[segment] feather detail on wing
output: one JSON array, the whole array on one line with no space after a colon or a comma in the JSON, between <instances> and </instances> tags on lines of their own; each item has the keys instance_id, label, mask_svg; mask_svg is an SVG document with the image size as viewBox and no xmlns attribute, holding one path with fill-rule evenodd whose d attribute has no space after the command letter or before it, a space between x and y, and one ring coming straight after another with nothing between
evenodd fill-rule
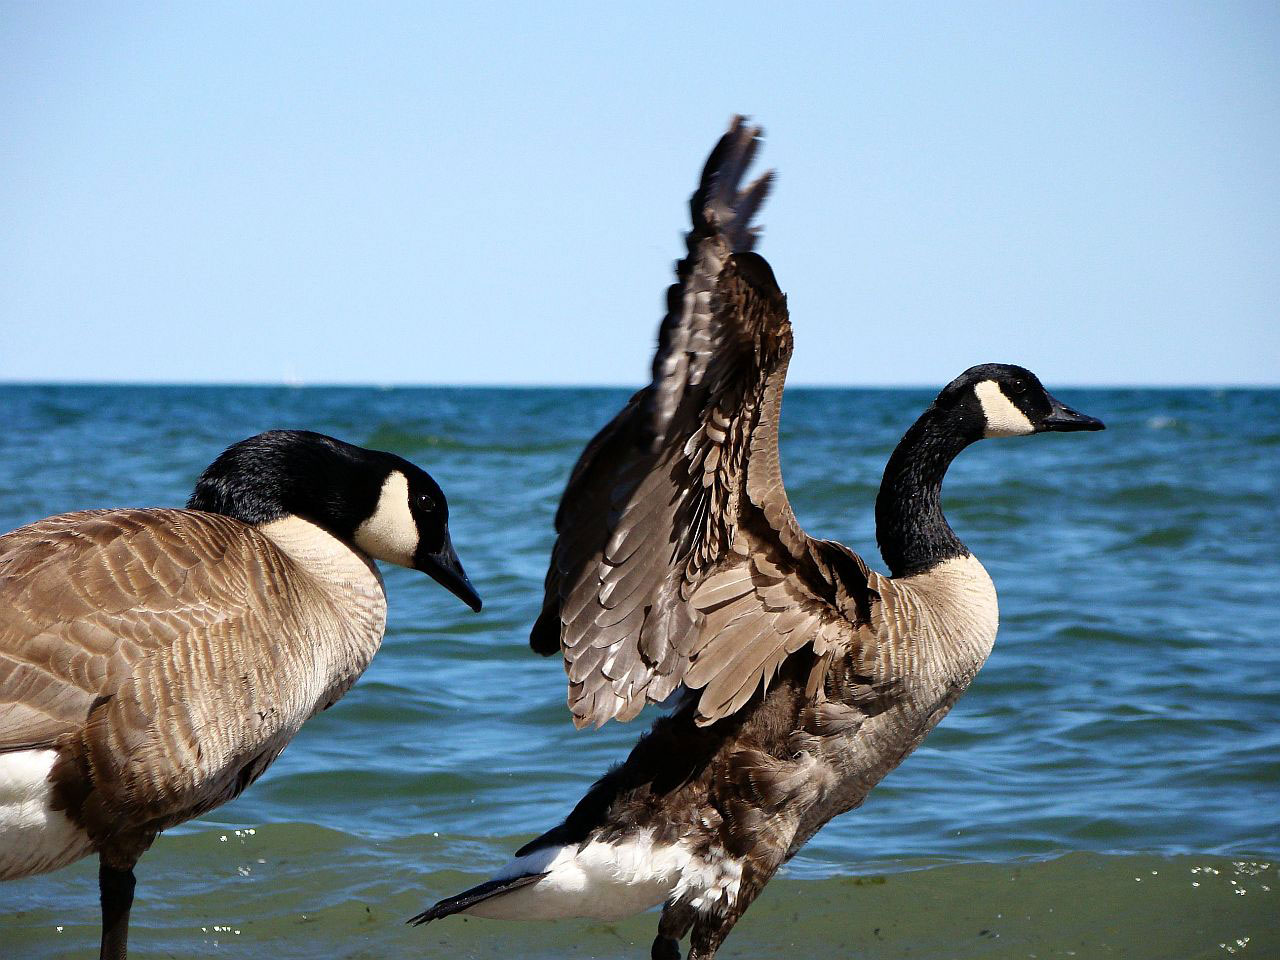
<instances>
[{"instance_id":1,"label":"feather detail on wing","mask_svg":"<svg viewBox=\"0 0 1280 960\"><path fill-rule=\"evenodd\" d=\"M158 830L231 798L266 767L286 741L272 738L284 722L278 683L292 669L279 638L301 634L292 607L320 595L300 597L299 570L267 539L229 517L184 510L125 509L71 513L39 521L0 537L0 752L55 747L68 756L66 793L59 802L72 804L91 835L111 830L124 814L118 805L125 803L134 822L153 822Z\"/></svg>"},{"instance_id":2,"label":"feather detail on wing","mask_svg":"<svg viewBox=\"0 0 1280 960\"><path fill-rule=\"evenodd\" d=\"M222 528L234 524L224 518L169 511L115 510L72 513L44 520L0 536L0 751L49 745L84 726L94 702L128 680L159 650L167 651L189 635L216 628L220 622L256 613L245 605L244 564L222 564L223 580L211 580L205 574L237 540Z\"/></svg>"},{"instance_id":3,"label":"feather detail on wing","mask_svg":"<svg viewBox=\"0 0 1280 960\"><path fill-rule=\"evenodd\" d=\"M799 529L783 488L778 456L778 415L792 340L785 300L767 263L751 251L758 231L750 221L769 190L768 172L743 189L739 186L760 138L738 117L712 153L691 203L693 226L668 299L650 383L588 444L569 480L555 521L558 537L548 569L544 607L530 637L533 649L547 655L563 650L569 681L569 702L577 726L632 719L647 702L662 702L681 685L699 691L698 722L706 724L734 713L770 681L786 657L808 647L820 659L854 635L854 625L867 619L866 569L850 551L808 537Z\"/></svg>"}]
</instances>

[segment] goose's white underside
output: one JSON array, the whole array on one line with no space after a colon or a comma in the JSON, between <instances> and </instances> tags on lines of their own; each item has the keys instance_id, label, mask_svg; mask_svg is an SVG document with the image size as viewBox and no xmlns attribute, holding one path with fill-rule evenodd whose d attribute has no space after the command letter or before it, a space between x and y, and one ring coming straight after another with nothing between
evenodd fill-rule
<instances>
[{"instance_id":1,"label":"goose's white underside","mask_svg":"<svg viewBox=\"0 0 1280 960\"><path fill-rule=\"evenodd\" d=\"M51 786L47 777L58 755L55 750L18 751L0 754L0 881L54 870L87 856L92 850L88 836L61 812L51 809Z\"/></svg>"},{"instance_id":2,"label":"goose's white underside","mask_svg":"<svg viewBox=\"0 0 1280 960\"><path fill-rule=\"evenodd\" d=\"M694 856L684 844L655 844L648 833L618 843L591 842L581 847L575 844L543 849L515 859L495 874L494 879L506 879L534 873L547 873L540 881L482 902L462 912L470 915L496 919L546 919L577 916L613 921L643 911L675 896L697 909L728 901L737 894L742 864L725 858L713 866Z\"/></svg>"}]
</instances>

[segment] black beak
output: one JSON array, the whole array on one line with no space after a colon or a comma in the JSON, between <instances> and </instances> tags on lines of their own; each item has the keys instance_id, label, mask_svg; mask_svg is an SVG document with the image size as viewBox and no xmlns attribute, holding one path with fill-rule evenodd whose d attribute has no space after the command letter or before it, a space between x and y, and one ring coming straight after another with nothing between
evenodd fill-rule
<instances>
[{"instance_id":1,"label":"black beak","mask_svg":"<svg viewBox=\"0 0 1280 960\"><path fill-rule=\"evenodd\" d=\"M466 574L446 532L443 543L437 552L419 554L414 567L430 576L452 593L462 600L474 611L479 612L482 607L482 601Z\"/></svg>"},{"instance_id":2,"label":"black beak","mask_svg":"<svg viewBox=\"0 0 1280 960\"><path fill-rule=\"evenodd\" d=\"M1050 395L1051 409L1049 414L1040 421L1039 430L1060 432L1091 431L1104 430L1105 426L1101 420L1074 411Z\"/></svg>"}]
</instances>

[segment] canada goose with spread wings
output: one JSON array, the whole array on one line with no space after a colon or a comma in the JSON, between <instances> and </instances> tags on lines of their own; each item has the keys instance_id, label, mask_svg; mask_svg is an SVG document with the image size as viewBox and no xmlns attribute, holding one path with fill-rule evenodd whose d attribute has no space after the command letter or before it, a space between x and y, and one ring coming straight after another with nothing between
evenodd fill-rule
<instances>
[{"instance_id":1,"label":"canada goose with spread wings","mask_svg":"<svg viewBox=\"0 0 1280 960\"><path fill-rule=\"evenodd\" d=\"M94 509L50 517L0 536L0 881L53 870L97 852L103 920L101 956L106 960L125 958L135 864L161 831L230 801L265 771L310 716L337 701L368 666L383 637L387 609L383 581L371 557L425 572L478 611L481 603L452 549L445 496L429 475L406 460L308 432L275 430L232 445L202 474L186 509Z\"/></svg>"},{"instance_id":2,"label":"canada goose with spread wings","mask_svg":"<svg viewBox=\"0 0 1280 960\"><path fill-rule=\"evenodd\" d=\"M797 524L782 483L778 451L779 410L792 339L785 300L766 261L751 251L757 235L750 221L769 188L768 174L740 188L760 135L738 119L712 153L691 204L693 223L661 330L652 379L590 443L573 470L559 509L544 605L530 640L540 654L564 653L569 705L578 726L633 718L645 704L678 695L674 711L656 722L623 764L597 782L562 824L528 844L491 880L413 918L420 923L457 912L486 917L623 916L665 901L653 957L679 957L679 940L689 933L692 960L707 960L776 870L831 818L855 807L940 721L985 661L998 629L996 595L989 576L949 527L940 508L942 477L959 452L981 438L1103 428L1101 422L1063 406L1024 368L996 363L973 367L948 384L904 436L888 463L876 505L877 537L891 577L880 575L839 542L810 538Z\"/></svg>"}]
</instances>

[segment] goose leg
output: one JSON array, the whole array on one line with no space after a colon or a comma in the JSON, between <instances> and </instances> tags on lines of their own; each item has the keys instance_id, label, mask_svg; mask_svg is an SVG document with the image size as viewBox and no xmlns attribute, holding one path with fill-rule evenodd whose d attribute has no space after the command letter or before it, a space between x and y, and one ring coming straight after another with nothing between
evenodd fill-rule
<instances>
[{"instance_id":1,"label":"goose leg","mask_svg":"<svg viewBox=\"0 0 1280 960\"><path fill-rule=\"evenodd\" d=\"M693 927L688 955L688 960L714 960L716 951L745 910L746 904L742 904L742 909L736 909L722 917L700 917Z\"/></svg>"},{"instance_id":2,"label":"goose leg","mask_svg":"<svg viewBox=\"0 0 1280 960\"><path fill-rule=\"evenodd\" d=\"M681 960L680 940L685 936L693 922L694 914L687 906L668 902L664 907L659 923L658 932L651 949L651 960Z\"/></svg>"},{"instance_id":3,"label":"goose leg","mask_svg":"<svg viewBox=\"0 0 1280 960\"><path fill-rule=\"evenodd\" d=\"M102 911L102 932L100 960L126 960L129 915L134 896L135 878L132 868L118 869L100 861L99 881Z\"/></svg>"},{"instance_id":4,"label":"goose leg","mask_svg":"<svg viewBox=\"0 0 1280 960\"><path fill-rule=\"evenodd\" d=\"M744 868L738 895L732 904L723 914L709 913L698 913L693 923L687 960L713 960L717 949L784 860L781 853L786 849L785 845L774 851L774 855L755 863L748 863Z\"/></svg>"}]
</instances>

